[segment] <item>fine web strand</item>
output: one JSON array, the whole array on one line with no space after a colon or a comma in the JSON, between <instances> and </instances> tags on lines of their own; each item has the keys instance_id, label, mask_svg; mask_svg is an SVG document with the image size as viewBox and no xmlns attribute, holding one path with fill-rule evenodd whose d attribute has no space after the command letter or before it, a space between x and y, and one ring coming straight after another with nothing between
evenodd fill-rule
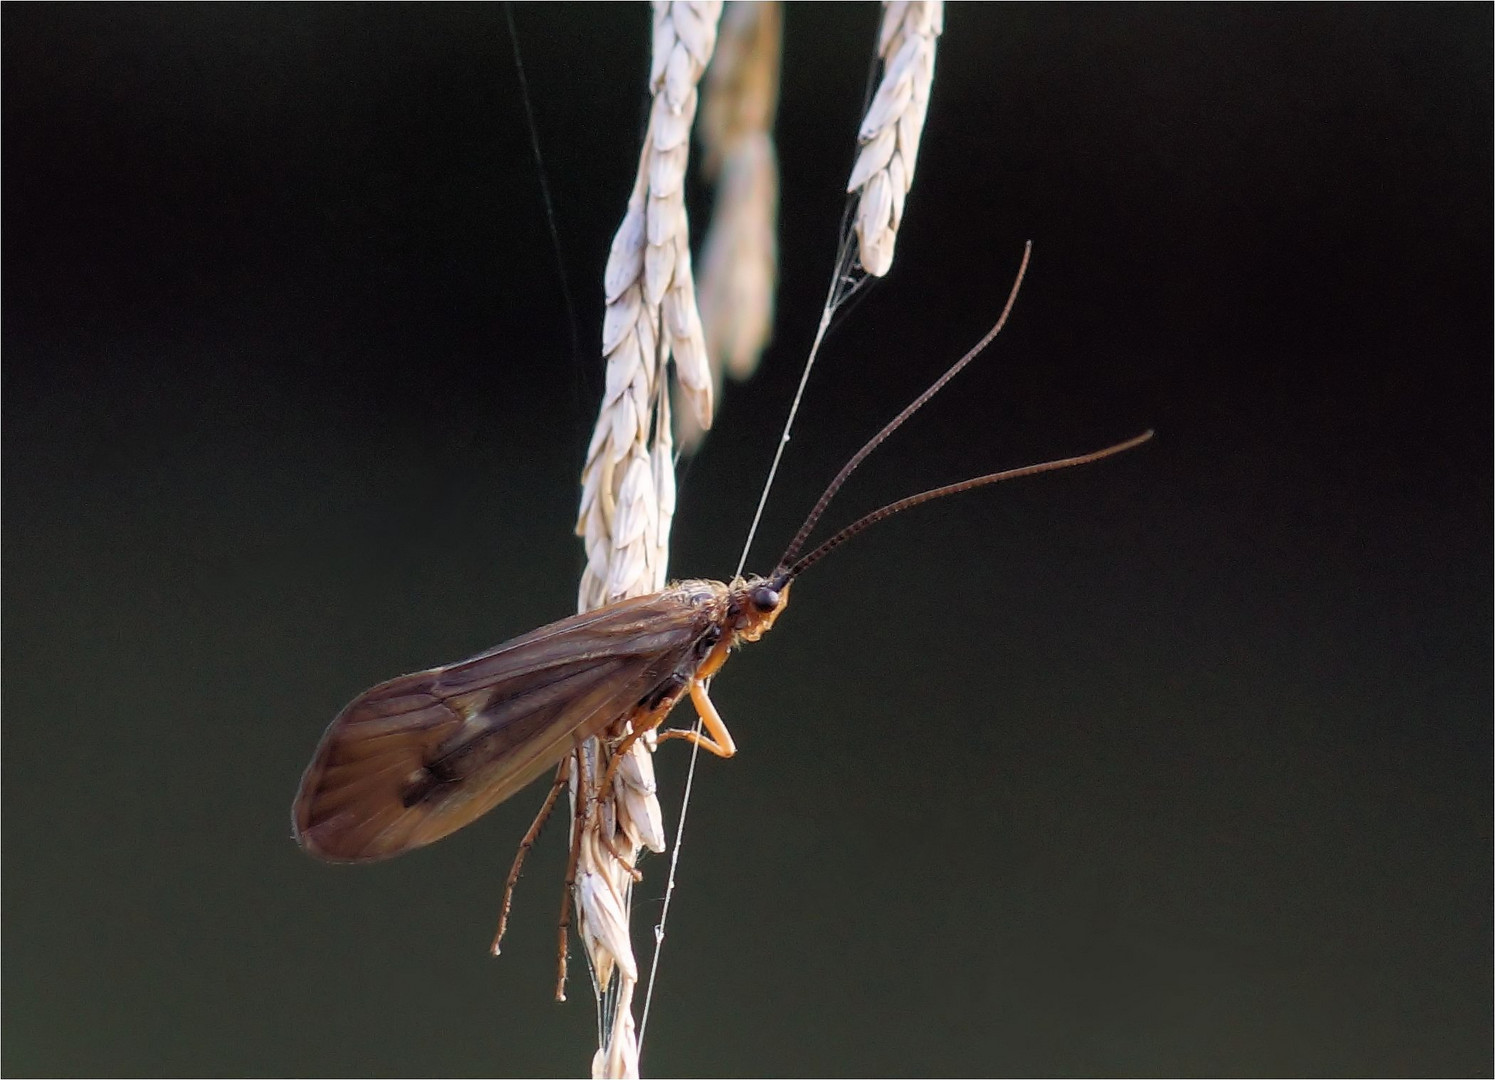
<instances>
[{"instance_id":1,"label":"fine web strand","mask_svg":"<svg viewBox=\"0 0 1495 1080\"><path fill-rule=\"evenodd\" d=\"M865 280L855 278L850 272L851 247L848 220L843 218L843 236L834 274L823 308L817 329L756 507L739 560L734 571L734 579L742 575L785 449L788 443L819 350L838 308L858 290Z\"/></svg>"},{"instance_id":2,"label":"fine web strand","mask_svg":"<svg viewBox=\"0 0 1495 1080\"><path fill-rule=\"evenodd\" d=\"M549 232L556 261L558 278L568 317L573 358L580 362L581 351L576 310L569 283L548 176L543 160L527 79L521 57L512 4L506 2L503 6L512 49L517 78Z\"/></svg>"},{"instance_id":3,"label":"fine web strand","mask_svg":"<svg viewBox=\"0 0 1495 1080\"><path fill-rule=\"evenodd\" d=\"M566 312L572 363L571 387L575 436L583 461L589 436L583 404L586 366L583 359L577 312L569 282L552 193L543 157L527 78L522 60L512 2L504 2L503 7L526 124L555 261L561 294Z\"/></svg>"},{"instance_id":4,"label":"fine web strand","mask_svg":"<svg viewBox=\"0 0 1495 1080\"><path fill-rule=\"evenodd\" d=\"M687 811L699 754L699 740L702 730L702 722L698 715L694 729L697 739L692 741L692 747L674 842L672 846L666 885L659 920L654 929L654 941L643 1007L641 1011L637 1041L639 1059L642 1060L645 1037L667 918L675 883L675 876L678 863Z\"/></svg>"},{"instance_id":5,"label":"fine web strand","mask_svg":"<svg viewBox=\"0 0 1495 1080\"><path fill-rule=\"evenodd\" d=\"M857 292L867 279L852 272L852 235L849 213L843 217L841 238L834 270L815 336L810 349L733 577L741 575L801 403L815 359L837 310ZM685 825L700 748L699 740L704 725L697 715L691 752L659 920L654 929L654 942L637 1038L638 1053L641 1060L668 913L676 882L676 876Z\"/></svg>"}]
</instances>

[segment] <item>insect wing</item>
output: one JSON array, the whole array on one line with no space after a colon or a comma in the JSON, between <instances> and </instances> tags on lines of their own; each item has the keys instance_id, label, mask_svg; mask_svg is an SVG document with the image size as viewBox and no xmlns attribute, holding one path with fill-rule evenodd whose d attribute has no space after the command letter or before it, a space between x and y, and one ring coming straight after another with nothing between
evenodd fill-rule
<instances>
[{"instance_id":1,"label":"insect wing","mask_svg":"<svg viewBox=\"0 0 1495 1080\"><path fill-rule=\"evenodd\" d=\"M402 676L371 688L346 706L329 727L303 777L293 810L296 838L307 851L329 861L351 862L381 859L434 842L476 819L557 763L578 740L597 733L629 711L690 656L692 644L712 622L711 611L675 590L620 602L554 623L459 663Z\"/></svg>"}]
</instances>

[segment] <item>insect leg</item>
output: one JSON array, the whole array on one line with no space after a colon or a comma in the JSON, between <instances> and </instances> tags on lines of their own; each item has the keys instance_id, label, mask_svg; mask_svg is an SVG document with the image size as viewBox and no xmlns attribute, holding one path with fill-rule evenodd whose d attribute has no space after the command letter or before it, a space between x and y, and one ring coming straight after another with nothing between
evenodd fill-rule
<instances>
[{"instance_id":1,"label":"insect leg","mask_svg":"<svg viewBox=\"0 0 1495 1080\"><path fill-rule=\"evenodd\" d=\"M599 829L598 837L604 847L622 866L624 870L635 882L643 881L643 876L633 863L618 850L612 838Z\"/></svg>"},{"instance_id":2,"label":"insect leg","mask_svg":"<svg viewBox=\"0 0 1495 1080\"><path fill-rule=\"evenodd\" d=\"M557 980L555 998L557 1002L565 1001L565 985L567 973L568 932L572 908L572 901L582 841L589 821L593 801L587 780L587 772L580 759L581 750L577 749L572 756L576 758L577 772L576 812L571 846L563 888L563 898L558 930Z\"/></svg>"},{"instance_id":3,"label":"insect leg","mask_svg":"<svg viewBox=\"0 0 1495 1080\"><path fill-rule=\"evenodd\" d=\"M497 957L500 953L500 945L506 929L511 907L513 893L525 859L548 818L563 787L568 782L571 756L562 760L550 790L539 812L521 842L506 880L497 931L490 948L491 954Z\"/></svg>"},{"instance_id":4,"label":"insect leg","mask_svg":"<svg viewBox=\"0 0 1495 1080\"><path fill-rule=\"evenodd\" d=\"M615 776L624 754L630 751L632 746L647 728L635 725L626 737L610 752L609 761L596 794L596 801L600 804L602 800L615 790L614 785ZM624 856L617 848L611 836L599 827L598 838L607 851L616 859L635 882L642 881L643 876L634 863ZM655 726L659 720L655 720L649 727Z\"/></svg>"},{"instance_id":5,"label":"insect leg","mask_svg":"<svg viewBox=\"0 0 1495 1080\"><path fill-rule=\"evenodd\" d=\"M690 696L705 729L704 735L685 729L671 729L661 732L658 736L659 741L674 738L685 739L721 758L731 758L736 752L735 742L709 697L706 681L696 679L691 682Z\"/></svg>"},{"instance_id":6,"label":"insect leg","mask_svg":"<svg viewBox=\"0 0 1495 1080\"><path fill-rule=\"evenodd\" d=\"M633 728L611 752L608 764L599 787L599 800L603 793L613 789L616 772L622 760L624 754L630 751L632 746L646 729L636 724Z\"/></svg>"},{"instance_id":7,"label":"insect leg","mask_svg":"<svg viewBox=\"0 0 1495 1080\"><path fill-rule=\"evenodd\" d=\"M657 701L653 707L636 712L628 721L629 732L610 751L611 757L599 789L599 794L613 790L615 774L624 756L645 732L656 729L664 720L677 702L680 690L684 684L684 679L677 676L681 682L672 685L671 691Z\"/></svg>"}]
</instances>

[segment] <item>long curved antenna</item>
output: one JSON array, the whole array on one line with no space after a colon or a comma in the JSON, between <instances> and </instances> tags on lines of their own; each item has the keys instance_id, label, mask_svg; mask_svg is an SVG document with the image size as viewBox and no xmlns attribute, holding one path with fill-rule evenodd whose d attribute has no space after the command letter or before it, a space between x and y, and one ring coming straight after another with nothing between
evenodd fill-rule
<instances>
[{"instance_id":1,"label":"long curved antenna","mask_svg":"<svg viewBox=\"0 0 1495 1080\"><path fill-rule=\"evenodd\" d=\"M1131 449L1153 438L1154 431L1150 429L1141 434L1123 442L1090 453L1002 471L923 492L894 502L870 513L840 531L809 553L791 564L781 564L772 577L774 581L788 581L866 528L905 509L936 499L1006 480L1087 464Z\"/></svg>"},{"instance_id":2,"label":"long curved antenna","mask_svg":"<svg viewBox=\"0 0 1495 1080\"><path fill-rule=\"evenodd\" d=\"M867 456L984 350L1003 328L1013 307L1030 260L1032 244L1029 240L1025 245L1023 256L1009 295L997 321L978 343L973 347L935 382L862 447L837 474L818 501L779 561L781 569L793 562L828 505L851 474Z\"/></svg>"}]
</instances>

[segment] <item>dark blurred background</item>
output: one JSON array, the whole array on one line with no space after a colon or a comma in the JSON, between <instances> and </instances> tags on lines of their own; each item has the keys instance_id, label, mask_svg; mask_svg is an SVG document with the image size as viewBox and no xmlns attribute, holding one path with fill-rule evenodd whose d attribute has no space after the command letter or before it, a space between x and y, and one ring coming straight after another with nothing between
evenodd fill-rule
<instances>
[{"instance_id":1,"label":"dark blurred background","mask_svg":"<svg viewBox=\"0 0 1495 1080\"><path fill-rule=\"evenodd\" d=\"M1035 260L1010 328L991 352L856 475L828 524L923 487L1159 430L1151 446L1107 464L955 499L888 523L805 577L777 631L733 661L713 691L742 748L736 761L702 760L643 1067L650 1075L1491 1074L1491 7L995 7L951 6L918 171L892 277L868 292L823 353L751 566L766 569L839 463L990 325L1029 237ZM644 5L517 7L515 15L583 343L574 356L501 6L61 6L4 6L4 1051L6 1074L582 1074L595 1023L579 958L567 1006L548 1000L565 840L552 828L528 865L503 960L486 957L505 870L540 788L437 846L375 868L329 868L290 841L290 799L321 730L348 697L381 678L464 656L572 611L582 554L571 533L579 467L599 388L600 272L638 160L651 16ZM817 316L832 261L879 9L865 4L788 8L778 140L783 168L781 317L759 377L731 392L681 491L672 567L682 577L730 574ZM637 895L640 947L657 912L666 863L655 858ZM674 745L657 759L671 829L688 754Z\"/></svg>"}]
</instances>

